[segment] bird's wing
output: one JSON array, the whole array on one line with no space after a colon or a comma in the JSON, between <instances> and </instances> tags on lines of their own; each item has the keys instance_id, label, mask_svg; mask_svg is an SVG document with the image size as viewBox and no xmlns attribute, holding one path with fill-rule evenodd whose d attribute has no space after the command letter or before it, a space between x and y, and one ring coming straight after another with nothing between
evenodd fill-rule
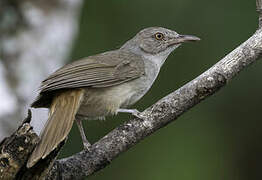
<instances>
[{"instance_id":1,"label":"bird's wing","mask_svg":"<svg viewBox=\"0 0 262 180\"><path fill-rule=\"evenodd\" d=\"M120 50L111 51L93 56L87 58L82 60L76 61L63 67L52 74L45 80L42 83L41 88L40 86L41 93L46 92L62 89L74 88L89 87L107 87L123 83L137 78L141 76L145 73L144 63L141 57L132 53L126 51Z\"/></svg>"}]
</instances>

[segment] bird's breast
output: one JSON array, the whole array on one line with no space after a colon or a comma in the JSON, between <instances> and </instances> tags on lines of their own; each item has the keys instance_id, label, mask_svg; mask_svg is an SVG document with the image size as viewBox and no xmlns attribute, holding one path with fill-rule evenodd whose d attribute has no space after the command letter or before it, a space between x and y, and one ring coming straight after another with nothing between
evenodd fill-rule
<instances>
[{"instance_id":1,"label":"bird's breast","mask_svg":"<svg viewBox=\"0 0 262 180\"><path fill-rule=\"evenodd\" d=\"M132 94L129 98L127 102L127 106L131 105L135 103L143 97L149 90L157 77L160 70L160 67L157 65L151 62L145 62L145 74L139 78L132 81L129 84L132 90Z\"/></svg>"},{"instance_id":2,"label":"bird's breast","mask_svg":"<svg viewBox=\"0 0 262 180\"><path fill-rule=\"evenodd\" d=\"M151 63L145 63L146 67L144 75L136 79L117 85L111 87L99 88L86 88L84 97L81 105L77 114L89 117L89 119L95 119L99 117L103 117L107 115L115 114L119 108L125 108L135 103L145 95L152 85L156 78L159 72L159 68L155 65Z\"/></svg>"}]
</instances>

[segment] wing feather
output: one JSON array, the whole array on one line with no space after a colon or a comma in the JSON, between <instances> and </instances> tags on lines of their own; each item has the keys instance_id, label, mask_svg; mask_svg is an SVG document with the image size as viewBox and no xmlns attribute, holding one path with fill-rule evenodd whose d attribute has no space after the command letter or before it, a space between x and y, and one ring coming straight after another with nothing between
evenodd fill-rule
<instances>
[{"instance_id":1,"label":"wing feather","mask_svg":"<svg viewBox=\"0 0 262 180\"><path fill-rule=\"evenodd\" d=\"M93 56L88 57L88 58L76 61L61 68L52 74L45 80L42 83L40 89L40 95L37 99L32 105L34 107L45 107L49 105L52 99L52 95L54 91L62 89L74 88L91 87L100 88L113 86L119 84L141 77L145 73L144 68L144 63L142 57L133 53L127 51L119 50L115 50Z\"/></svg>"}]
</instances>

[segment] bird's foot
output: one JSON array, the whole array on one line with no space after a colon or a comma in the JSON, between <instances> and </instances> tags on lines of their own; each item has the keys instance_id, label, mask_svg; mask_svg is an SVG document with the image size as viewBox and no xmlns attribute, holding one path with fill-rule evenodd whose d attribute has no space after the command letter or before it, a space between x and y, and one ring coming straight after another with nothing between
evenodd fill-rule
<instances>
[{"instance_id":1,"label":"bird's foot","mask_svg":"<svg viewBox=\"0 0 262 180\"><path fill-rule=\"evenodd\" d=\"M83 140L83 144L84 150L89 151L90 151L91 145L88 141L86 141L84 142Z\"/></svg>"},{"instance_id":2,"label":"bird's foot","mask_svg":"<svg viewBox=\"0 0 262 180\"><path fill-rule=\"evenodd\" d=\"M129 113L138 118L143 120L144 118L141 114L141 112L136 109L118 109L118 111L116 112Z\"/></svg>"},{"instance_id":3,"label":"bird's foot","mask_svg":"<svg viewBox=\"0 0 262 180\"><path fill-rule=\"evenodd\" d=\"M132 115L140 119L141 119L145 118L141 115L141 112L136 109L131 109L133 110Z\"/></svg>"}]
</instances>

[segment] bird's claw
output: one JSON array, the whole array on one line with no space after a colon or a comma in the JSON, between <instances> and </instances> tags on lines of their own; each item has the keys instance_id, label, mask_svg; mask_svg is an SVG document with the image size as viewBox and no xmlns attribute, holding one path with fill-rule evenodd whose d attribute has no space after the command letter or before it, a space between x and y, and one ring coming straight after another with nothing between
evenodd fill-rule
<instances>
[{"instance_id":1,"label":"bird's claw","mask_svg":"<svg viewBox=\"0 0 262 180\"><path fill-rule=\"evenodd\" d=\"M83 144L84 150L89 151L90 151L91 145L89 142L83 142Z\"/></svg>"},{"instance_id":2,"label":"bird's claw","mask_svg":"<svg viewBox=\"0 0 262 180\"><path fill-rule=\"evenodd\" d=\"M145 118L141 115L141 112L136 109L133 109L132 115L140 119L141 119Z\"/></svg>"}]
</instances>

